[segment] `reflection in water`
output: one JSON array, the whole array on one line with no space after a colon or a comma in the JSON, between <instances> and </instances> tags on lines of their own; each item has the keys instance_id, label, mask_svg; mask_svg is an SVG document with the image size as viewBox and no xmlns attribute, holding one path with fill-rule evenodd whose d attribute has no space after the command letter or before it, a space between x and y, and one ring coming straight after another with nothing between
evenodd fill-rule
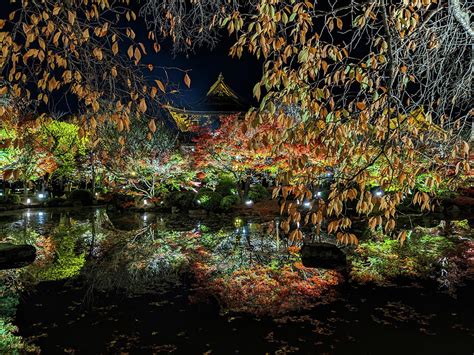
<instances>
[{"instance_id":1,"label":"reflection in water","mask_svg":"<svg viewBox=\"0 0 474 355\"><path fill-rule=\"evenodd\" d=\"M463 308L470 309L469 296L461 293L458 302L417 289L354 288L341 284L341 277L337 272L303 268L301 264L297 246L290 246L287 239L279 233L279 220L263 223L236 218L220 219L195 219L153 214L118 213L110 214L104 209L62 210L29 209L21 212L0 214L0 240L36 245L39 257L34 264L17 272L24 285L40 284L18 311L21 333L34 336L45 352L55 352L54 343L67 349L80 349L86 353L127 352L142 346L141 350L151 352L174 349L189 353L210 351L214 347L220 352L316 352L343 352L376 348L379 353L387 341L392 341L409 330L416 341L435 334L443 345L450 336L458 346L455 350L463 350L473 332L472 320L463 316ZM380 244L366 244L360 249L368 255L354 261L362 278L367 276L366 270L399 274L386 260L397 258L398 247L394 243ZM247 316L218 317L218 311L230 311L274 316L260 323ZM415 244L417 249L443 246L442 241L424 236ZM235 331L244 334L250 341L229 343L218 339L231 339ZM381 345L366 336L367 332L377 334ZM205 306L201 301L213 299L219 306ZM83 337L97 337L98 341L84 344ZM191 342L200 345L191 349L184 346ZM90 301L89 308L84 307L84 300ZM404 260L413 262L411 253ZM335 293L338 284L343 293ZM432 344L431 350L443 349ZM443 309L439 310L438 302L443 302Z\"/></svg>"}]
</instances>

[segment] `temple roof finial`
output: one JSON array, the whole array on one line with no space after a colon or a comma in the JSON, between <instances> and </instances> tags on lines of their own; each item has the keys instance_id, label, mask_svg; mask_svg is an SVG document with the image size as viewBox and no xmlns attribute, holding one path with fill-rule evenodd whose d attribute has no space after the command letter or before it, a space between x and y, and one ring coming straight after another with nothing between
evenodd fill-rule
<instances>
[{"instance_id":1,"label":"temple roof finial","mask_svg":"<svg viewBox=\"0 0 474 355\"><path fill-rule=\"evenodd\" d=\"M221 71L218 77L219 80L222 81L224 80L224 77L222 72Z\"/></svg>"}]
</instances>

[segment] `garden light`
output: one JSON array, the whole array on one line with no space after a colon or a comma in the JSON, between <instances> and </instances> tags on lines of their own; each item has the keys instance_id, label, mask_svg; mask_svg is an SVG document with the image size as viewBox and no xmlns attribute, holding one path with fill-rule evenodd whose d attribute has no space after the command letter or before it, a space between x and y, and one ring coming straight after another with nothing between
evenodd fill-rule
<instances>
[{"instance_id":1,"label":"garden light","mask_svg":"<svg viewBox=\"0 0 474 355\"><path fill-rule=\"evenodd\" d=\"M304 202L304 207L309 208L311 207L311 203L309 201L305 201L307 202Z\"/></svg>"},{"instance_id":2,"label":"garden light","mask_svg":"<svg viewBox=\"0 0 474 355\"><path fill-rule=\"evenodd\" d=\"M26 201L26 204L31 204L31 200L29 197Z\"/></svg>"},{"instance_id":3,"label":"garden light","mask_svg":"<svg viewBox=\"0 0 474 355\"><path fill-rule=\"evenodd\" d=\"M39 195L38 193L38 198L41 199L42 199L46 196L42 193L40 193Z\"/></svg>"},{"instance_id":4,"label":"garden light","mask_svg":"<svg viewBox=\"0 0 474 355\"><path fill-rule=\"evenodd\" d=\"M384 195L384 191L383 190L379 188L379 189L374 190L373 192L374 196L378 197L382 197Z\"/></svg>"},{"instance_id":5,"label":"garden light","mask_svg":"<svg viewBox=\"0 0 474 355\"><path fill-rule=\"evenodd\" d=\"M314 196L315 198L319 198L322 197L322 191L317 191Z\"/></svg>"},{"instance_id":6,"label":"garden light","mask_svg":"<svg viewBox=\"0 0 474 355\"><path fill-rule=\"evenodd\" d=\"M144 205L148 205L148 201L146 199L143 201Z\"/></svg>"},{"instance_id":7,"label":"garden light","mask_svg":"<svg viewBox=\"0 0 474 355\"><path fill-rule=\"evenodd\" d=\"M251 206L252 206L254 202L252 200L249 200L245 201L245 204L250 207Z\"/></svg>"}]
</instances>

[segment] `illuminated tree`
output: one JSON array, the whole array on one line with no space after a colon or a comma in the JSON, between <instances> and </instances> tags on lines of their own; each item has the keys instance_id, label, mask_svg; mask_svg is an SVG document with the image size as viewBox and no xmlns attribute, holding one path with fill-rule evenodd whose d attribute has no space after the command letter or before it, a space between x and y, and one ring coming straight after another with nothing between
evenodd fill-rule
<instances>
[{"instance_id":1,"label":"illuminated tree","mask_svg":"<svg viewBox=\"0 0 474 355\"><path fill-rule=\"evenodd\" d=\"M99 130L100 135L99 156L102 163L111 176L112 180L150 199L154 198L169 187L174 188L184 187L191 180L193 172L189 170L189 165L179 154L177 150L177 138L164 124L152 127L153 134L146 134L147 125L149 125L146 118L135 118L135 123L127 133L127 144L121 145L116 138L119 133L114 125L103 125Z\"/></svg>"},{"instance_id":2,"label":"illuminated tree","mask_svg":"<svg viewBox=\"0 0 474 355\"><path fill-rule=\"evenodd\" d=\"M78 161L85 155L86 139L79 137L79 127L73 124L56 120L49 120L42 121L41 127L38 133L43 144L52 156L58 168L54 172L54 177L62 180L66 179L71 180L77 179L80 175L78 172Z\"/></svg>"},{"instance_id":3,"label":"illuminated tree","mask_svg":"<svg viewBox=\"0 0 474 355\"><path fill-rule=\"evenodd\" d=\"M316 201L319 207L305 216L290 204L289 217L281 226L288 232L291 223L309 219L320 227L323 220L329 219L328 232L335 233L341 242L357 242L355 236L348 232L352 222L346 208L348 201L355 200L357 213L366 216L370 227L384 226L386 232L394 229L396 208L415 185L419 173L431 172L425 183L431 192L445 179L450 179L451 188L455 188L460 180L449 174L469 174L469 144L461 139L471 117L467 110L472 91L472 52L467 44L472 42L472 29L465 20L468 12L457 0L448 4L431 1L406 1L389 4L385 1L344 3L337 0L323 3L270 0L261 2L254 13L235 13L228 17L227 26L230 33L237 31L238 39L230 53L240 57L246 50L265 61L262 80L254 87L254 96L260 100L260 107L248 114L248 126L276 123L284 129L266 131L268 145L274 146L274 154L279 154L286 144L303 144L310 149L310 156L288 156L290 174L281 180L290 184L275 191L286 198L292 193L298 197L312 198L307 185L325 174L327 167L308 164L308 158L315 154L324 156L334 175L328 199ZM377 184L384 189L397 189L382 196L375 196L368 190L369 168L378 165ZM430 194L419 191L413 194L413 202L420 205L422 210L431 209ZM294 174L303 168L308 172L307 176ZM302 234L294 230L290 237L296 238ZM296 107L298 112L288 111L286 107ZM403 240L407 234L401 232L398 237Z\"/></svg>"}]
</instances>

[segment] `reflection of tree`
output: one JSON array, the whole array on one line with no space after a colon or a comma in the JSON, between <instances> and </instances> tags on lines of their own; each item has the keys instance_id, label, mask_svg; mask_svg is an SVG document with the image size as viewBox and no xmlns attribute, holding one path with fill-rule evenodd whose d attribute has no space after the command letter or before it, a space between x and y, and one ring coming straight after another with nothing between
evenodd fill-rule
<instances>
[{"instance_id":1,"label":"reflection of tree","mask_svg":"<svg viewBox=\"0 0 474 355\"><path fill-rule=\"evenodd\" d=\"M73 220L69 220L68 223L60 224L52 231L51 235L39 238L37 244L40 250L40 256L36 263L29 267L29 271L35 280L40 281L46 281L59 280L73 277L79 274L85 263L85 254L80 245L83 240L83 236L88 232L90 226L86 223L79 223Z\"/></svg>"},{"instance_id":2,"label":"reflection of tree","mask_svg":"<svg viewBox=\"0 0 474 355\"><path fill-rule=\"evenodd\" d=\"M91 286L90 291L95 289L104 290L118 289L133 293L146 291L161 283L178 282L180 272L187 263L183 247L180 243L179 233L167 232L156 232L154 224L132 231L122 231L117 229L110 223L105 222L102 226L106 228L102 231L107 237L102 240L96 250L96 255L90 260L84 273Z\"/></svg>"},{"instance_id":3,"label":"reflection of tree","mask_svg":"<svg viewBox=\"0 0 474 355\"><path fill-rule=\"evenodd\" d=\"M250 224L237 229L226 237L213 251L213 262L225 273L234 271L241 268L274 263L275 264L282 264L289 261L288 253L284 252L280 249L281 243L276 234L273 228L264 229L261 225L254 224Z\"/></svg>"}]
</instances>

